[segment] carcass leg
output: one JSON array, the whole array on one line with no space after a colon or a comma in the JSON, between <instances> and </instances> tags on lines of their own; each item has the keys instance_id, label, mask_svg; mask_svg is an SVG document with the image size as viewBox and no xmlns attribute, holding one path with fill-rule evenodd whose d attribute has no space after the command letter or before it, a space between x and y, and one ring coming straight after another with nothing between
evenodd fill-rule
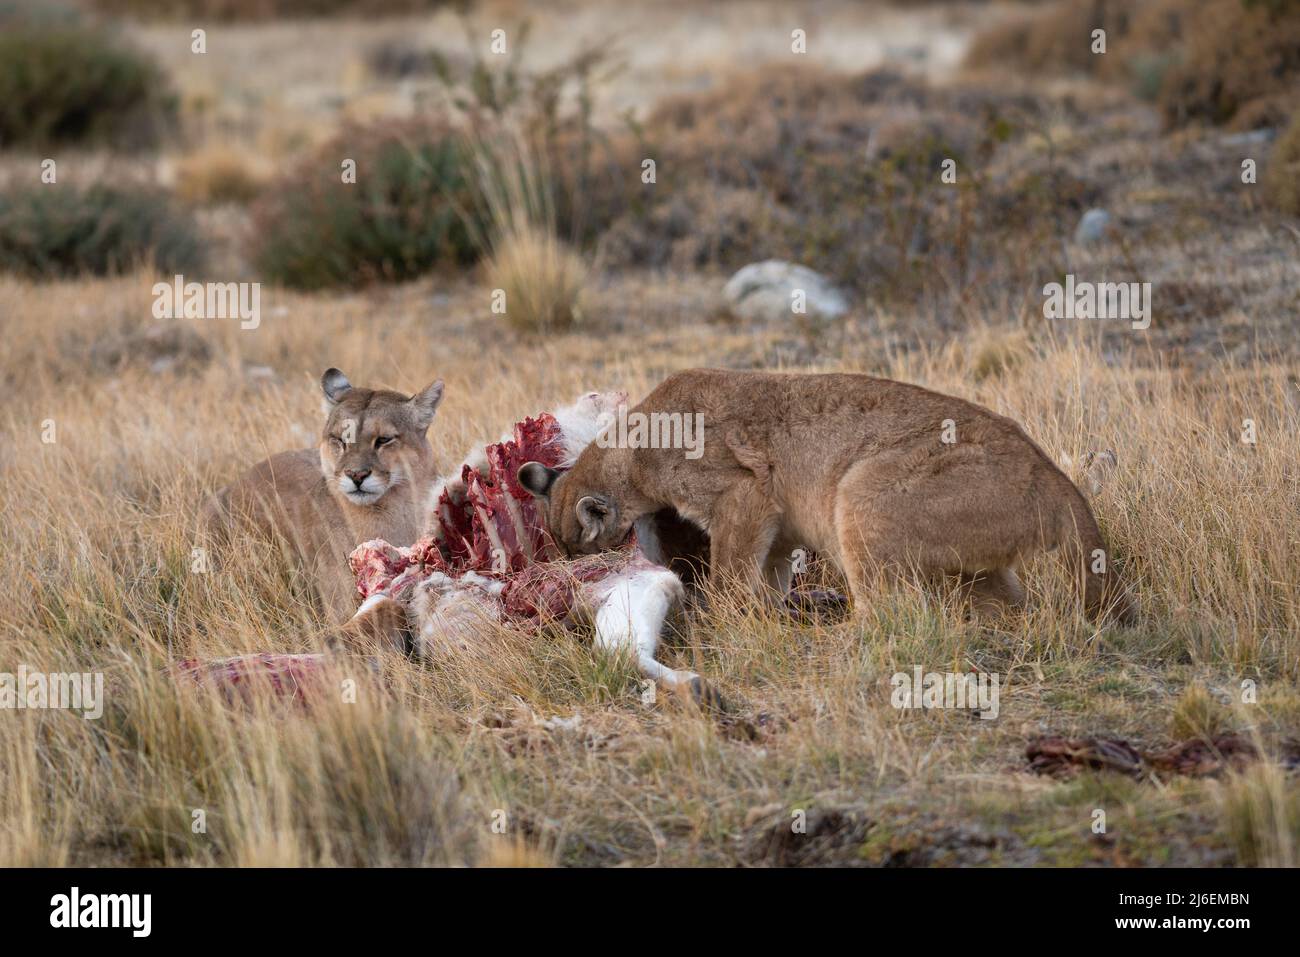
<instances>
[{"instance_id":1,"label":"carcass leg","mask_svg":"<svg viewBox=\"0 0 1300 957\"><path fill-rule=\"evenodd\" d=\"M668 616L682 604L684 589L680 581L672 572L662 568L649 568L624 572L600 584L595 620L595 645L603 651L615 651L627 648L634 652L640 672L671 690L687 692L700 701L708 691L701 678L692 671L670 669L656 660L655 656Z\"/></svg>"}]
</instances>

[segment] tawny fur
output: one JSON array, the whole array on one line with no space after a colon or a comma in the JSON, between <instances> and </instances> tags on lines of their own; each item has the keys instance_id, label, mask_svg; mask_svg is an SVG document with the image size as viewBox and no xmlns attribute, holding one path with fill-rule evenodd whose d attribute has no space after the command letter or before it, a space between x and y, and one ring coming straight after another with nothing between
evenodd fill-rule
<instances>
[{"instance_id":1,"label":"tawny fur","mask_svg":"<svg viewBox=\"0 0 1300 957\"><path fill-rule=\"evenodd\" d=\"M670 507L709 533L711 574L739 580L758 594L787 591L790 554L799 547L832 559L845 575L857 606L870 602L874 589L905 574L962 576L977 607L1019 605L1025 595L1014 570L1027 556L1060 547L1079 583L1087 612L1132 619L1132 604L1116 575L1090 507L1076 487L1015 422L972 403L912 385L856 374L807 374L690 370L670 376L631 412L702 414L704 431L703 456L689 460L680 449L587 447L569 472L556 475L531 462L521 470L521 481L544 501L548 527L563 547L578 554L616 546L641 517Z\"/></svg>"},{"instance_id":2,"label":"tawny fur","mask_svg":"<svg viewBox=\"0 0 1300 957\"><path fill-rule=\"evenodd\" d=\"M236 481L216 494L204 517L209 531L220 539L240 522L258 535L287 542L316 586L330 619L343 623L355 613L359 597L347 557L359 543L379 537L399 546L414 543L421 530L426 500L437 471L426 433L443 393L441 380L412 397L391 391L354 388L338 370L329 370L322 379L328 413L318 448L280 453L254 466ZM354 476L365 476L359 489Z\"/></svg>"}]
</instances>

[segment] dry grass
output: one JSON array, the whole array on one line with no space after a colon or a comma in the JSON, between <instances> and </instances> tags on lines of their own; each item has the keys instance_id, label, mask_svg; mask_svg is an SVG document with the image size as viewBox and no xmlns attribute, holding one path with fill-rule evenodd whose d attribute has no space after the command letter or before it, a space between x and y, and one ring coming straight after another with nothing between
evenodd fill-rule
<instances>
[{"instance_id":1,"label":"dry grass","mask_svg":"<svg viewBox=\"0 0 1300 957\"><path fill-rule=\"evenodd\" d=\"M1027 736L1044 731L1121 734L1149 746L1209 719L1200 688L1233 694L1245 677L1258 682L1259 703L1234 707L1227 725L1254 728L1270 750L1300 725L1300 569L1295 462L1300 461L1300 419L1292 370L1262 361L1190 375L1161 368L1140 350L1106 356L1076 329L994 326L890 358L856 320L799 364L804 368L874 370L972 398L1016 418L1057 458L1113 446L1121 465L1096 508L1144 611L1139 629L1100 632L1071 614L1067 588L1050 560L1028 568L1035 609L999 627L973 625L942 595L902 594L854 622L802 625L724 605L695 615L665 660L710 676L734 704L734 714L715 719L668 699L646 707L630 663L595 657L581 632L499 636L492 656L430 668L398 659L384 663L382 684L349 659L330 680L359 677L361 700L299 711L264 700L240 709L176 688L162 669L174 657L313 648L323 629L307 588L282 562L258 557L207 575L190 573L193 521L203 493L270 451L305 445L320 416L313 376L337 363L362 382L407 387L440 375L449 389L431 438L442 463L521 416L587 389L618 385L643 393L665 372L698 364L781 366L781 333L690 320L699 288L625 278L594 292L599 310L625 319L589 335L551 334L526 361L480 286L458 284L431 327L424 285L335 299L265 294L263 325L253 333L226 322L190 323L212 346L209 363L160 375L126 364L111 372L87 364L88 350L115 325L147 318L149 275L42 287L0 280L7 319L0 496L6 546L0 588L15 598L0 608L0 661L7 668L106 672L109 708L98 723L59 711L0 712L0 862L176 864L519 863L1292 863L1299 824L1292 778L1270 764L1222 784L1175 780L1160 787L1099 777L1052 783L1016 772ZM919 664L931 670L985 670L1003 675L1002 715L988 722L949 712L902 713L889 706L889 676ZM794 808L815 809L805 844L782 837ZM1090 833L1092 808L1108 809L1108 835ZM1238 440L1245 417L1257 422L1257 445ZM272 366L276 380L247 376L248 365ZM207 811L207 833L192 833L194 809ZM55 420L57 442L39 441L45 419ZM505 811L506 834L492 831L493 812Z\"/></svg>"}]
</instances>

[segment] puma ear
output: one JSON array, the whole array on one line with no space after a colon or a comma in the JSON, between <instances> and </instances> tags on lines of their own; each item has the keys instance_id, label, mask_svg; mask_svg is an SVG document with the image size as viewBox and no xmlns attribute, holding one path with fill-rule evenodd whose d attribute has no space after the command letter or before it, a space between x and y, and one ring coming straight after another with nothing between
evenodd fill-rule
<instances>
[{"instance_id":1,"label":"puma ear","mask_svg":"<svg viewBox=\"0 0 1300 957\"><path fill-rule=\"evenodd\" d=\"M610 519L612 510L610 505L601 499L593 496L585 496L578 501L576 508L577 517L583 529L582 542L588 544L594 541L604 530Z\"/></svg>"},{"instance_id":2,"label":"puma ear","mask_svg":"<svg viewBox=\"0 0 1300 957\"><path fill-rule=\"evenodd\" d=\"M331 367L324 372L321 379L321 386L327 401L332 405L336 404L342 400L353 387L343 372L336 368Z\"/></svg>"},{"instance_id":3,"label":"puma ear","mask_svg":"<svg viewBox=\"0 0 1300 957\"><path fill-rule=\"evenodd\" d=\"M518 469L517 478L520 485L535 497L540 498L545 498L549 496L552 486L561 473L536 461L526 463Z\"/></svg>"},{"instance_id":4,"label":"puma ear","mask_svg":"<svg viewBox=\"0 0 1300 957\"><path fill-rule=\"evenodd\" d=\"M432 422L438 406L442 400L444 389L444 382L440 379L434 382L425 389L411 398L408 404L412 410L417 428L422 430L427 429Z\"/></svg>"}]
</instances>

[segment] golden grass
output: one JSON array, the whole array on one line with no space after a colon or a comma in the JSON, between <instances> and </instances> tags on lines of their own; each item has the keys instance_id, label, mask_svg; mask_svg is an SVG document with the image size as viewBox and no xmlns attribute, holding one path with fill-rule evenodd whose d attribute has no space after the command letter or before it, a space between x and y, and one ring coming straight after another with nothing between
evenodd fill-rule
<instances>
[{"instance_id":1,"label":"golden grass","mask_svg":"<svg viewBox=\"0 0 1300 957\"><path fill-rule=\"evenodd\" d=\"M314 377L337 364L357 382L407 388L441 375L449 389L430 439L442 464L521 417L590 388L623 387L642 394L667 371L697 365L779 365L780 333L710 324L689 311L700 290L626 277L596 291L599 310L625 322L521 345L487 308L484 288L457 284L431 326L425 286L322 299L264 290L262 326L242 333L235 322L194 322L216 357L196 373L95 369L86 356L113 327L149 321L149 275L39 287L0 279L7 318L0 437L0 500L6 561L0 564L0 670L105 671L110 702L99 722L60 711L0 712L0 864L762 863L777 860L770 824L808 807L871 823L846 844L810 833L806 859L824 863L1292 863L1299 822L1292 779L1269 764L1218 785L1184 780L1164 787L1094 778L1059 784L1016 773L1027 737L1044 731L1120 734L1151 746L1211 719L1201 691L1258 683L1259 703L1234 709L1229 727L1253 726L1269 749L1300 726L1300 580L1295 463L1300 460L1300 425L1291 370L1262 361L1190 374L1163 369L1141 350L1108 359L1091 340L1029 326L984 328L931 349L883 359L865 324L844 328L804 368L877 371L971 398L1018 419L1052 456L1081 461L1088 448L1116 448L1120 465L1095 507L1144 613L1138 629L1100 631L1074 615L1067 585L1052 560L1026 570L1035 606L1021 619L992 627L968 623L950 596L902 593L854 621L805 625L721 603L695 613L663 659L708 675L735 707L718 720L665 696L645 706L631 663L594 656L582 633L501 634L494 655L430 666L390 659L375 682L362 662L342 660L330 680L359 679L361 700L351 705L329 696L305 713L264 699L241 709L178 688L163 671L175 657L313 649L324 631L307 586L284 562L254 553L205 575L190 572L193 522L204 494L268 452L309 444L320 414ZM949 712L898 712L889 705L889 676L918 664L930 670L999 672L1003 680L1001 716L993 722ZM1087 827L1094 807L1110 808L1110 835L1100 842ZM1243 418L1257 422L1258 443L1240 442ZM278 379L249 378L246 365L272 366ZM207 833L192 833L193 811L206 811ZM53 419L57 442L41 443L42 422Z\"/></svg>"}]
</instances>

